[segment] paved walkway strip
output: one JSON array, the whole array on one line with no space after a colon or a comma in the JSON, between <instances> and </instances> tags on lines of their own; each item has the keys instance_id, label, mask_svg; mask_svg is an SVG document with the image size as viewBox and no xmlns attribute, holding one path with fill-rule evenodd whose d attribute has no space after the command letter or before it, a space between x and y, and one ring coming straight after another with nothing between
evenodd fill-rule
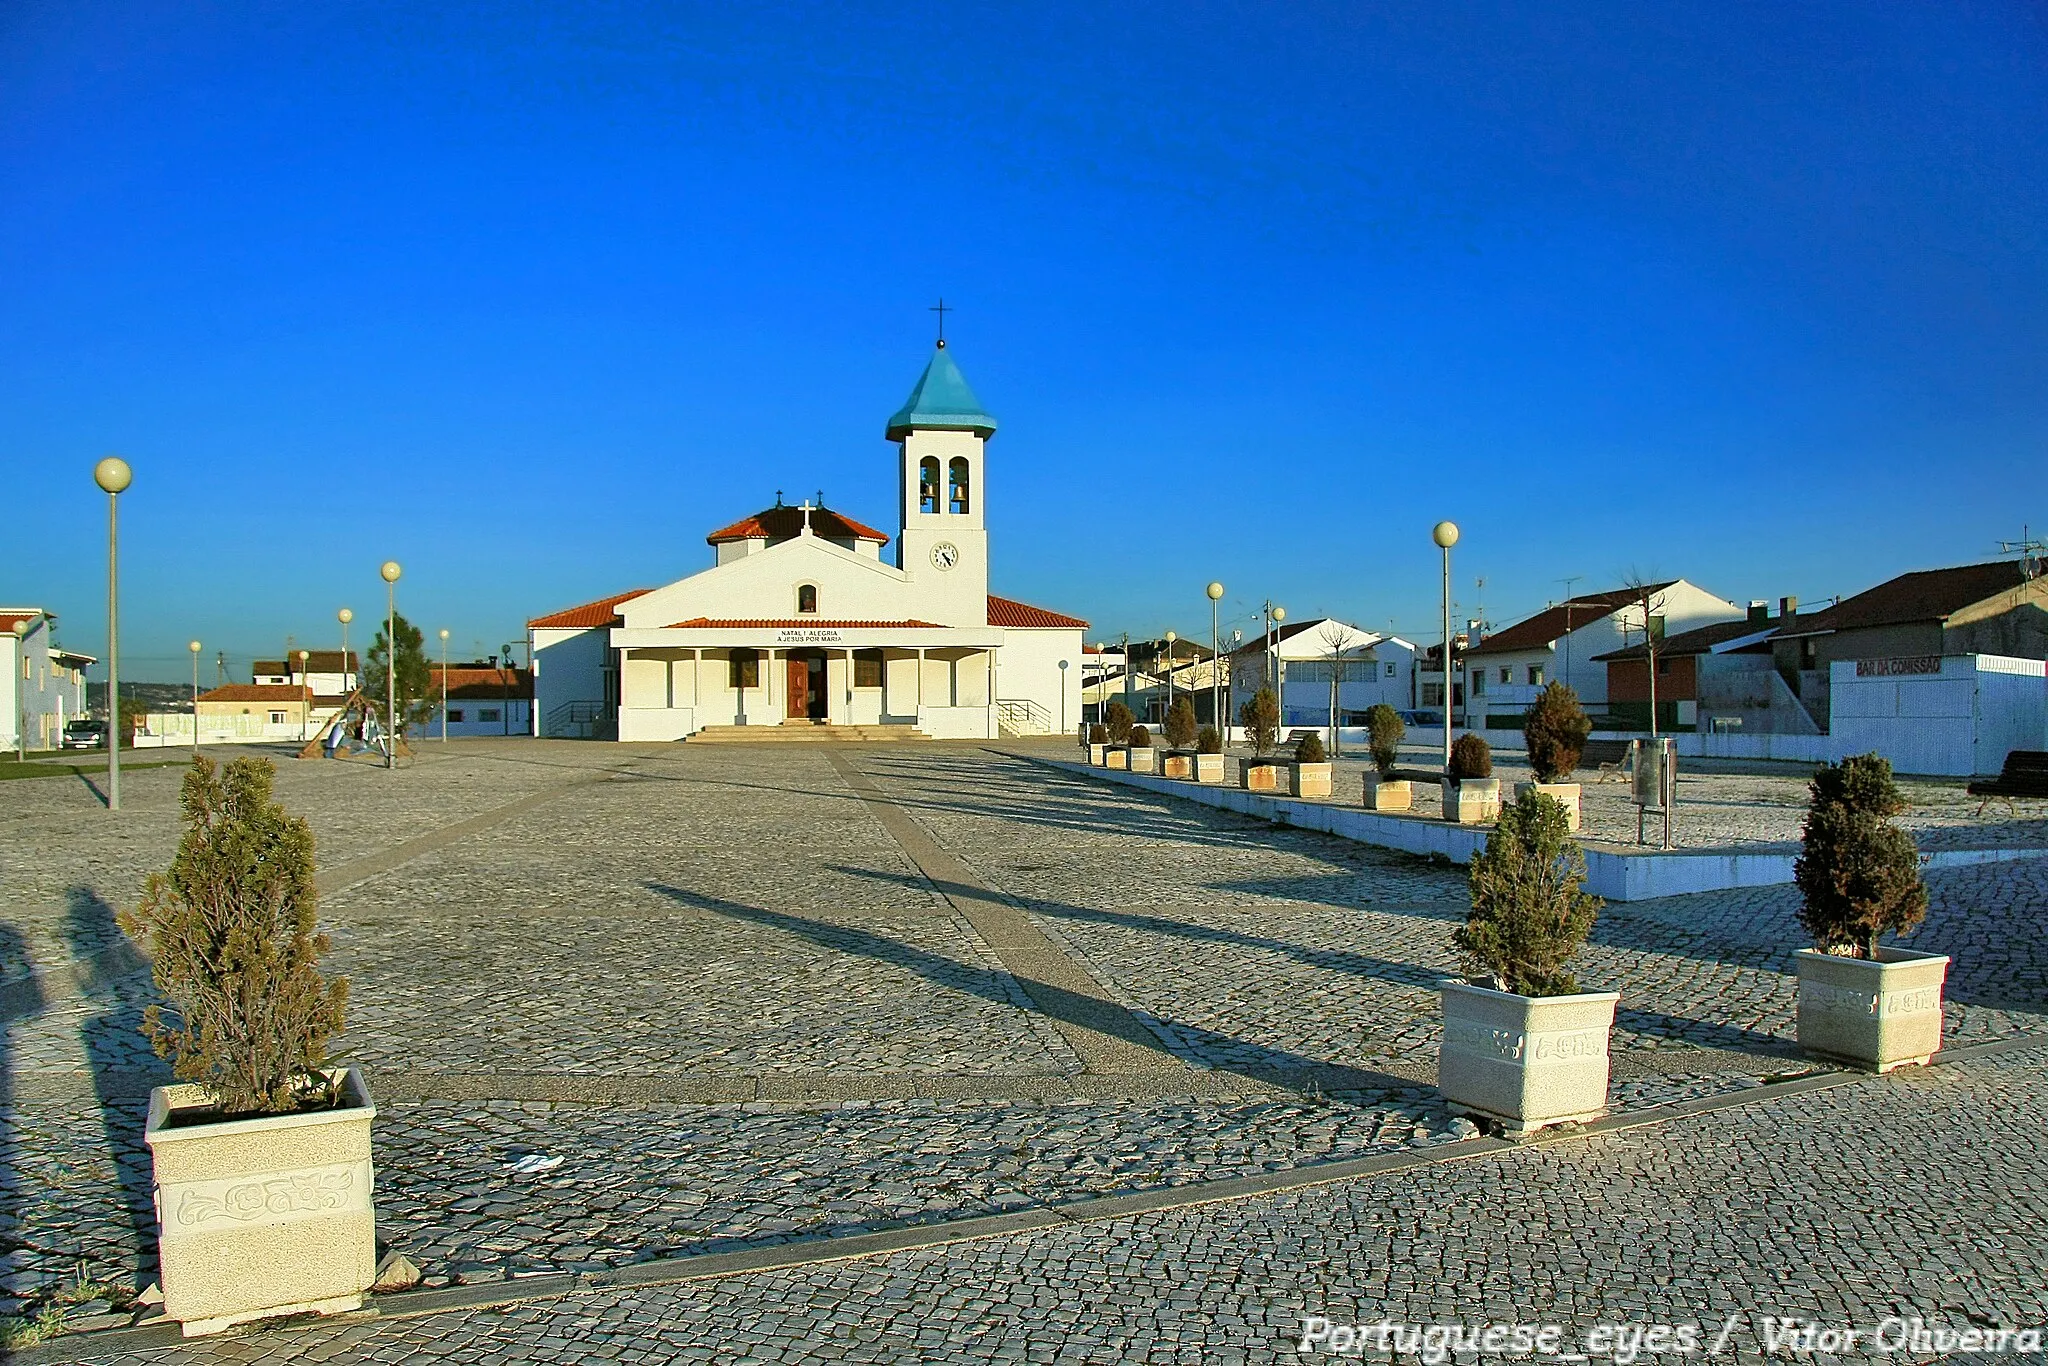
<instances>
[{"instance_id":1,"label":"paved walkway strip","mask_svg":"<svg viewBox=\"0 0 2048 1366\"><path fill-rule=\"evenodd\" d=\"M1117 1074L1188 1071L1186 1067L1146 1025L1029 920L1028 916L944 849L926 831L844 755L831 751L826 757L849 788L866 803L879 822L942 897L964 916L1042 1013L1052 1021L1092 1073Z\"/></svg>"},{"instance_id":2,"label":"paved walkway strip","mask_svg":"<svg viewBox=\"0 0 2048 1366\"><path fill-rule=\"evenodd\" d=\"M302 1321L304 1327L328 1328L350 1321L394 1321L440 1314L486 1310L586 1293L656 1286L847 1261L1267 1196L1477 1159L1501 1158L1628 1130L1662 1125L1712 1112L1763 1105L1807 1092L1850 1085L1896 1085L1901 1078L1852 1072L1819 1072L1729 1093L1612 1115L1582 1126L1543 1132L1521 1142L1486 1136L1424 1148L1134 1193L1093 1197L1009 1213L640 1263L596 1273L558 1273L381 1296L363 1314ZM123 1354L169 1349L185 1341L175 1324L161 1323L83 1333L14 1354L13 1366L50 1366ZM2048 1035L2032 1035L1943 1050L1929 1066L1944 1067L2048 1047ZM250 1332L287 1332L275 1325Z\"/></svg>"}]
</instances>

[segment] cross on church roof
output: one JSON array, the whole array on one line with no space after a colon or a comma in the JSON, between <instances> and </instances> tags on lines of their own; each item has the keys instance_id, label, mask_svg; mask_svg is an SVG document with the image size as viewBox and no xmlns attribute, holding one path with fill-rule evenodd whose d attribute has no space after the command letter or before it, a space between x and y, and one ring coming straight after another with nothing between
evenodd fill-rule
<instances>
[{"instance_id":1,"label":"cross on church roof","mask_svg":"<svg viewBox=\"0 0 2048 1366\"><path fill-rule=\"evenodd\" d=\"M942 295L937 305L928 309L938 314L938 331L937 346L941 349L945 348L944 329L944 314L949 311L957 311L944 304Z\"/></svg>"}]
</instances>

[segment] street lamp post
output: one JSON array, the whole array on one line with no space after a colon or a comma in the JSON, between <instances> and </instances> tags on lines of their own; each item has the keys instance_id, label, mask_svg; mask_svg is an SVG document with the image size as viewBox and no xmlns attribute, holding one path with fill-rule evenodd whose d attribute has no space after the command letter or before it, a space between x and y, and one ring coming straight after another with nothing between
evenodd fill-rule
<instances>
[{"instance_id":1,"label":"street lamp post","mask_svg":"<svg viewBox=\"0 0 2048 1366\"><path fill-rule=\"evenodd\" d=\"M25 763L25 737L27 722L26 699L25 690L17 686L17 760ZM24 657L26 636L29 630L29 619L24 617L14 621L12 632L17 642L17 659ZM23 668L17 667L17 673L26 672Z\"/></svg>"},{"instance_id":2,"label":"street lamp post","mask_svg":"<svg viewBox=\"0 0 2048 1366\"><path fill-rule=\"evenodd\" d=\"M1453 522L1447 520L1436 523L1431 537L1442 553L1443 699L1444 713L1442 747L1444 770L1448 776L1452 749L1451 703L1452 699L1452 656L1450 578L1450 551L1459 538L1459 529Z\"/></svg>"},{"instance_id":3,"label":"street lamp post","mask_svg":"<svg viewBox=\"0 0 2048 1366\"><path fill-rule=\"evenodd\" d=\"M301 739L302 745L307 738L311 700L310 676L308 666L310 654L308 650L302 649L298 651L299 669L299 680L302 691L300 699L302 718L302 730Z\"/></svg>"},{"instance_id":4,"label":"street lamp post","mask_svg":"<svg viewBox=\"0 0 2048 1366\"><path fill-rule=\"evenodd\" d=\"M124 459L109 455L96 464L94 474L95 483L108 494L109 526L108 551L108 810L120 810L120 719L118 681L118 532L117 499L132 483L132 470Z\"/></svg>"},{"instance_id":5,"label":"street lamp post","mask_svg":"<svg viewBox=\"0 0 2048 1366\"><path fill-rule=\"evenodd\" d=\"M1212 686L1212 722L1216 725L1219 737L1227 736L1227 719L1221 714L1221 690L1217 670L1220 659L1220 624L1218 614L1218 604L1225 591L1224 585L1219 581L1211 581L1204 590L1212 605L1212 657L1211 664Z\"/></svg>"},{"instance_id":6,"label":"street lamp post","mask_svg":"<svg viewBox=\"0 0 2048 1366\"><path fill-rule=\"evenodd\" d=\"M448 737L448 672L447 651L450 632L447 628L441 628L438 633L441 646L441 741L445 744Z\"/></svg>"},{"instance_id":7,"label":"street lamp post","mask_svg":"<svg viewBox=\"0 0 2048 1366\"><path fill-rule=\"evenodd\" d=\"M387 753L387 769L395 770L396 727L395 722L395 682L396 660L395 623L395 584L401 575L401 566L395 561L387 561L381 566L380 574L387 584L387 630L386 634L387 654L386 668L387 680L387 728L385 738Z\"/></svg>"},{"instance_id":8,"label":"street lamp post","mask_svg":"<svg viewBox=\"0 0 2048 1366\"><path fill-rule=\"evenodd\" d=\"M1166 710L1162 715L1162 722L1171 711L1175 696L1175 687L1173 679L1174 659L1174 646L1178 639L1176 631L1168 630L1164 637L1166 648L1166 679L1168 686L1168 695L1166 701Z\"/></svg>"},{"instance_id":9,"label":"street lamp post","mask_svg":"<svg viewBox=\"0 0 2048 1366\"><path fill-rule=\"evenodd\" d=\"M353 619L353 613L350 608L344 607L337 612L337 619L341 626L343 694L347 695L354 690L350 681L351 675L349 651L349 626ZM356 682L360 683L359 672L356 677Z\"/></svg>"},{"instance_id":10,"label":"street lamp post","mask_svg":"<svg viewBox=\"0 0 2048 1366\"><path fill-rule=\"evenodd\" d=\"M201 642L195 639L188 643L188 650L191 657L192 677L193 737L193 749L195 760L198 756L200 742L199 737L199 718L197 710L197 702L199 697L198 680L199 657L202 647Z\"/></svg>"}]
</instances>

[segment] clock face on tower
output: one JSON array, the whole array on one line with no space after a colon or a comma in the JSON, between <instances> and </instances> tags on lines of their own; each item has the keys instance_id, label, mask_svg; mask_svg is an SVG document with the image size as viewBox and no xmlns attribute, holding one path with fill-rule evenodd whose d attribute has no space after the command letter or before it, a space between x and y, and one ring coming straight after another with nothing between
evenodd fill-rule
<instances>
[{"instance_id":1,"label":"clock face on tower","mask_svg":"<svg viewBox=\"0 0 2048 1366\"><path fill-rule=\"evenodd\" d=\"M934 566L941 571L950 570L958 562L959 550L952 542L940 542L931 549L930 558Z\"/></svg>"}]
</instances>

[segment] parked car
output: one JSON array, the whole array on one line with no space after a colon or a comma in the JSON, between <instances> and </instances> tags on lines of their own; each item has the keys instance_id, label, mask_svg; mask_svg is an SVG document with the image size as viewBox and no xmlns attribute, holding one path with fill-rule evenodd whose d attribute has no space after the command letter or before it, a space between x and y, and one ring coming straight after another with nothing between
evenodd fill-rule
<instances>
[{"instance_id":1,"label":"parked car","mask_svg":"<svg viewBox=\"0 0 2048 1366\"><path fill-rule=\"evenodd\" d=\"M91 749L104 747L107 740L106 727L100 722L88 719L78 719L66 723L60 743L62 749Z\"/></svg>"},{"instance_id":2,"label":"parked car","mask_svg":"<svg viewBox=\"0 0 2048 1366\"><path fill-rule=\"evenodd\" d=\"M1413 709L1396 712L1404 723L1411 727L1442 727L1444 719L1443 714L1439 711Z\"/></svg>"}]
</instances>

